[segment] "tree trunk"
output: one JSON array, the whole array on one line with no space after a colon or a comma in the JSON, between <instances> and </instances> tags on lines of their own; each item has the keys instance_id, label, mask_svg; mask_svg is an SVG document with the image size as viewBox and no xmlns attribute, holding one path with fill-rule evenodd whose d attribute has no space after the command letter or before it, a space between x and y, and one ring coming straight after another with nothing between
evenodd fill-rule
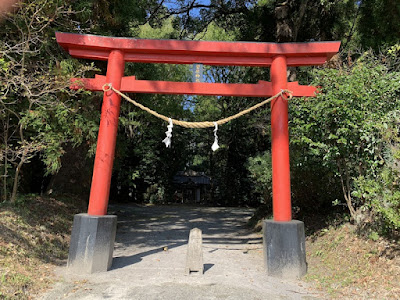
<instances>
[{"instance_id":1,"label":"tree trunk","mask_svg":"<svg viewBox=\"0 0 400 300\"><path fill-rule=\"evenodd\" d=\"M25 162L26 158L26 156L28 152L27 148L25 148L22 153L20 161L17 166L16 169L14 177L13 186L11 197L10 199L11 203L15 203L18 189L19 174L22 166ZM23 128L22 124L20 124L19 129L20 139L21 141L21 145L25 145L25 141L23 133ZM32 106L29 106L29 110L31 107Z\"/></svg>"},{"instance_id":2,"label":"tree trunk","mask_svg":"<svg viewBox=\"0 0 400 300\"><path fill-rule=\"evenodd\" d=\"M297 41L298 34L304 17L307 7L308 3L308 0L302 0L300 4L299 12L298 17L294 22L293 31L293 41Z\"/></svg>"},{"instance_id":3,"label":"tree trunk","mask_svg":"<svg viewBox=\"0 0 400 300\"><path fill-rule=\"evenodd\" d=\"M11 203L15 203L16 202L17 190L18 192L19 175L21 168L25 161L26 153L26 151L24 151L21 157L21 159L16 168L15 174L14 177L13 187L11 197L10 199Z\"/></svg>"},{"instance_id":4,"label":"tree trunk","mask_svg":"<svg viewBox=\"0 0 400 300\"><path fill-rule=\"evenodd\" d=\"M4 163L4 167L3 186L3 201L7 201L7 187L8 167L8 135L9 117L9 113L7 113L6 118L7 122L2 124L4 124L4 140L5 148Z\"/></svg>"},{"instance_id":5,"label":"tree trunk","mask_svg":"<svg viewBox=\"0 0 400 300\"><path fill-rule=\"evenodd\" d=\"M290 12L289 1L278 0L276 3L275 9L276 29L276 41L279 42L289 42L293 41L293 34L290 17L289 10Z\"/></svg>"},{"instance_id":6,"label":"tree trunk","mask_svg":"<svg viewBox=\"0 0 400 300\"><path fill-rule=\"evenodd\" d=\"M7 185L8 167L7 149L7 147L6 145L5 152L5 158L4 167L3 184L3 201L7 201Z\"/></svg>"},{"instance_id":7,"label":"tree trunk","mask_svg":"<svg viewBox=\"0 0 400 300\"><path fill-rule=\"evenodd\" d=\"M339 171L343 194L348 208L351 216L353 220L356 220L356 212L352 203L351 192L350 183L350 179L347 168L348 167L344 166L344 173L343 175L342 169L339 162L337 160L337 164Z\"/></svg>"},{"instance_id":8,"label":"tree trunk","mask_svg":"<svg viewBox=\"0 0 400 300\"><path fill-rule=\"evenodd\" d=\"M292 42L296 40L298 29L304 16L307 3L308 0L303 0L301 4L301 8L298 19L294 21L292 20L290 12L290 0L283 1L277 1L275 8L276 30L276 42ZM296 69L293 67L288 67L287 74L288 81L296 81Z\"/></svg>"}]
</instances>

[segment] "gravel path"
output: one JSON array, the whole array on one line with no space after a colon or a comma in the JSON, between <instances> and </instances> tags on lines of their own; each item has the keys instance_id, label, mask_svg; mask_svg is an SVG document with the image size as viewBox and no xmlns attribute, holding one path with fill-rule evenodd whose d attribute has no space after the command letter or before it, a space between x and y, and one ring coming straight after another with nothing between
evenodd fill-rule
<instances>
[{"instance_id":1,"label":"gravel path","mask_svg":"<svg viewBox=\"0 0 400 300\"><path fill-rule=\"evenodd\" d=\"M262 236L251 232L244 228L244 224L252 214L254 210L241 208L222 208L167 206L146 207L130 206L112 206L110 211L114 210L118 217L118 228L112 268L108 272L86 275L68 274L66 267L56 270L61 281L39 299L142 299L146 300L159 299L300 299L319 299L318 294L299 281L288 281L267 277L263 267ZM184 275L185 268L187 244L190 229L197 227L203 230L203 251L205 271L204 275Z\"/></svg>"}]
</instances>

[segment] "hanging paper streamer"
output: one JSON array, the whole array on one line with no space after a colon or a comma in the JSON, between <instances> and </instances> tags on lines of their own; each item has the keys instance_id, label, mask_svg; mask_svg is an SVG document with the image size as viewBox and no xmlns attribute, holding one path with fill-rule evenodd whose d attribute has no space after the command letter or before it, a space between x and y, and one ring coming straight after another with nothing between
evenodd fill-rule
<instances>
[{"instance_id":1,"label":"hanging paper streamer","mask_svg":"<svg viewBox=\"0 0 400 300\"><path fill-rule=\"evenodd\" d=\"M166 147L169 148L171 144L172 133L173 123L171 118L169 118L169 125L167 125L168 130L164 133L166 133L166 138L161 142L165 143Z\"/></svg>"},{"instance_id":2,"label":"hanging paper streamer","mask_svg":"<svg viewBox=\"0 0 400 300\"><path fill-rule=\"evenodd\" d=\"M218 141L217 130L218 132L218 124L215 122L213 122L215 126L214 133L214 142L211 148L212 148L213 151L215 151L219 148Z\"/></svg>"}]
</instances>

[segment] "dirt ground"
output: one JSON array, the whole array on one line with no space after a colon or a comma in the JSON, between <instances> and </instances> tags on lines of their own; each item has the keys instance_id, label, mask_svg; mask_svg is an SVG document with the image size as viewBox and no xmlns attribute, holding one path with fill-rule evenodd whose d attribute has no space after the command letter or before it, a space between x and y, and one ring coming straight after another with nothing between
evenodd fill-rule
<instances>
[{"instance_id":1,"label":"dirt ground","mask_svg":"<svg viewBox=\"0 0 400 300\"><path fill-rule=\"evenodd\" d=\"M157 206L150 207L128 206L112 206L111 211L118 215L118 227L112 268L108 272L86 275L68 273L65 266L57 269L60 281L49 291L38 299L182 299L320 299L325 297L300 281L291 281L267 277L263 266L262 235L250 232L244 225L254 211L250 209L238 208L212 208ZM185 275L187 243L190 229L197 227L203 230L204 275Z\"/></svg>"}]
</instances>

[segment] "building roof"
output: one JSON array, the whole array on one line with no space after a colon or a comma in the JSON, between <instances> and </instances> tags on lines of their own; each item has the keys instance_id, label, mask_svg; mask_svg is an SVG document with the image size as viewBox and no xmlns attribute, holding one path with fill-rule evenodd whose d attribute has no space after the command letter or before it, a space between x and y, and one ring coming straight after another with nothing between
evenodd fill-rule
<instances>
[{"instance_id":1,"label":"building roof","mask_svg":"<svg viewBox=\"0 0 400 300\"><path fill-rule=\"evenodd\" d=\"M211 181L210 177L206 176L203 172L197 172L192 170L188 170L186 171L181 171L176 174L173 178L173 183L179 185L210 185Z\"/></svg>"}]
</instances>

